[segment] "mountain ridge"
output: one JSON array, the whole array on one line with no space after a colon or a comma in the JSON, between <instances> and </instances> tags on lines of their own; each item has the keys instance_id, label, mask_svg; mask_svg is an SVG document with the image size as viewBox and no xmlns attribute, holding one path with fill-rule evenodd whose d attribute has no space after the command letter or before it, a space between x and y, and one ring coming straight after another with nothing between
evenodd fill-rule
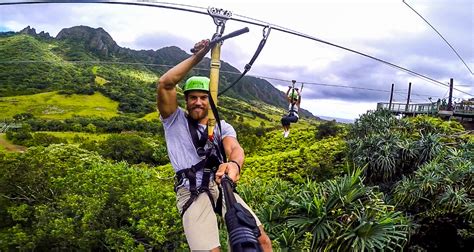
<instances>
[{"instance_id":1,"label":"mountain ridge","mask_svg":"<svg viewBox=\"0 0 474 252\"><path fill-rule=\"evenodd\" d=\"M63 28L56 37L52 37L46 32L36 33L35 29L28 26L16 34L25 34L48 42L52 41L59 43L58 47L58 51L64 55L64 59L70 61L87 61L94 60L95 57L102 61L110 61L149 64L148 70L160 75L167 70L165 66L172 66L191 56L183 50L175 46L164 47L156 50L137 50L121 47L113 39L103 28L93 28L86 26L75 26L68 28ZM244 76L236 86L226 92L227 96L243 100L249 102L256 100L278 107L286 109L287 103L284 93L278 90L266 80L250 76ZM240 75L240 71L227 62L221 61L221 68L220 89L227 87L235 79ZM205 57L191 74L209 75L209 71L210 59ZM306 110L302 109L300 114L304 117L319 119Z\"/></svg>"}]
</instances>

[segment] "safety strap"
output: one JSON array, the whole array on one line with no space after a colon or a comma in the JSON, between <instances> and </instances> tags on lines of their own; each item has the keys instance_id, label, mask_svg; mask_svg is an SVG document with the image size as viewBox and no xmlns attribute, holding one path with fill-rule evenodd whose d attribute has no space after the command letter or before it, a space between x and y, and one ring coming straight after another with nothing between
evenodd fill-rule
<instances>
[{"instance_id":1,"label":"safety strap","mask_svg":"<svg viewBox=\"0 0 474 252\"><path fill-rule=\"evenodd\" d=\"M186 178L188 179L190 186L190 190L191 194L190 198L185 204L182 211L181 216L183 216L185 212L197 197L199 194L198 190L196 186L196 177L197 171L198 171L204 168L206 161L205 159L201 160L201 161L194 165L190 168L182 170L177 172L178 184L178 185Z\"/></svg>"},{"instance_id":2,"label":"safety strap","mask_svg":"<svg viewBox=\"0 0 474 252\"><path fill-rule=\"evenodd\" d=\"M218 93L218 97L224 93L238 83L239 80L244 77L246 73L250 70L253 64L259 55L263 48L266 43L266 42L271 30L271 26L266 26L263 31L263 37L258 46L257 49L249 63L245 65L245 69L241 75L231 84L222 91Z\"/></svg>"},{"instance_id":3,"label":"safety strap","mask_svg":"<svg viewBox=\"0 0 474 252\"><path fill-rule=\"evenodd\" d=\"M219 152L222 158L221 162L225 162L227 160L225 152L222 141L222 130L221 123L217 108L213 99L212 96L209 96L209 100L211 108L217 122L220 135L219 133L219 135L218 144Z\"/></svg>"}]
</instances>

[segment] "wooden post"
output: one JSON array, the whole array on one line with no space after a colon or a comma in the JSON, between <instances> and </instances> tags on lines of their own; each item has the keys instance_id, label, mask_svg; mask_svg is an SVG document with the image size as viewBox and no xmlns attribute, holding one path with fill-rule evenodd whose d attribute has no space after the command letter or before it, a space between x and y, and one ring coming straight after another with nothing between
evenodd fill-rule
<instances>
[{"instance_id":1,"label":"wooden post","mask_svg":"<svg viewBox=\"0 0 474 252\"><path fill-rule=\"evenodd\" d=\"M449 95L448 102L448 106L447 110L449 111L453 111L452 99L453 85L453 78L450 78Z\"/></svg>"},{"instance_id":2,"label":"wooden post","mask_svg":"<svg viewBox=\"0 0 474 252\"><path fill-rule=\"evenodd\" d=\"M393 109L392 108L393 95L394 89L394 83L392 83L391 90L389 105L389 110Z\"/></svg>"},{"instance_id":3,"label":"wooden post","mask_svg":"<svg viewBox=\"0 0 474 252\"><path fill-rule=\"evenodd\" d=\"M407 101L406 105L405 112L408 113L409 101L410 101L411 89L411 84L413 83L409 82L409 86L408 91Z\"/></svg>"}]
</instances>

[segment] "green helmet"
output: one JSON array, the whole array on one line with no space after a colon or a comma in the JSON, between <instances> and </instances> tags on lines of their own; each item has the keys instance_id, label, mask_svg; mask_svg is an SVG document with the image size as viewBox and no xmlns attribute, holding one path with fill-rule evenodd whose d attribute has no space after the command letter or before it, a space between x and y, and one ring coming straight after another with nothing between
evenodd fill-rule
<instances>
[{"instance_id":1,"label":"green helmet","mask_svg":"<svg viewBox=\"0 0 474 252\"><path fill-rule=\"evenodd\" d=\"M298 100L298 93L293 91L291 92L290 92L288 96L289 98L294 100Z\"/></svg>"},{"instance_id":2,"label":"green helmet","mask_svg":"<svg viewBox=\"0 0 474 252\"><path fill-rule=\"evenodd\" d=\"M186 82L183 88L184 93L185 92L190 91L196 91L194 90L201 91L209 91L209 82L210 82L209 78L202 76L191 76Z\"/></svg>"}]
</instances>

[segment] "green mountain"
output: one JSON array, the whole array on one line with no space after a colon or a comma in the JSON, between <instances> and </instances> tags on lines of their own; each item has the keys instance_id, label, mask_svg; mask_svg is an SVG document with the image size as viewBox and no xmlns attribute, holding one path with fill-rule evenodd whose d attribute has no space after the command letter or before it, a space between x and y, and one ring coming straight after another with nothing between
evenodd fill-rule
<instances>
[{"instance_id":1,"label":"green mountain","mask_svg":"<svg viewBox=\"0 0 474 252\"><path fill-rule=\"evenodd\" d=\"M158 50L136 50L120 47L104 29L84 26L77 26L61 30L56 37L51 37L48 33L42 32L38 34L35 29L28 26L18 33L0 33L0 54L2 59L0 63L0 97L33 94L52 91L59 91L63 94L91 94L97 91L114 100L119 102L119 110L126 113L137 113L145 114L155 110L155 83L157 78L172 66L178 63L190 55L183 50L174 46L162 48ZM287 104L284 93L274 87L264 79L246 76L233 88L226 92L226 96L244 101L250 104L263 103L286 109ZM240 71L226 62L222 62L221 69L220 90L226 87L239 76ZM209 69L210 58L206 58L196 67L200 69ZM198 74L209 75L209 70L197 70L189 74ZM304 110L300 113L305 117L316 118L309 112Z\"/></svg>"}]
</instances>

